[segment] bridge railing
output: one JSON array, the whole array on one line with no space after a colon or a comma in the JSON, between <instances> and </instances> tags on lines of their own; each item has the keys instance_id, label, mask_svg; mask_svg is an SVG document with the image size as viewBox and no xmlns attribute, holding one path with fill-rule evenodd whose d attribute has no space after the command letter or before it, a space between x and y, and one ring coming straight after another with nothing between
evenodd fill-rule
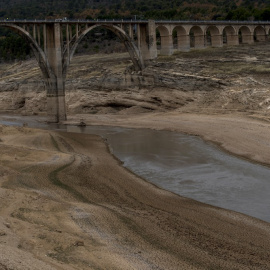
<instances>
[{"instance_id":1,"label":"bridge railing","mask_svg":"<svg viewBox=\"0 0 270 270\"><path fill-rule=\"evenodd\" d=\"M76 19L63 19L59 18L57 19L42 19L44 20L38 19L8 19L0 20L1 25L2 24L23 23L36 23L40 24L49 23L54 23L56 22L65 24L72 23L77 23L94 24L98 23L127 24L133 23L140 24L140 23L144 24L148 23L148 20L138 20L116 19L118 20L112 19L101 19L103 20L98 19L94 20ZM270 25L270 21L237 21L225 20L221 21L203 20L156 20L154 21L158 24L213 24L218 25L222 24L237 25L241 24L258 25Z\"/></svg>"}]
</instances>

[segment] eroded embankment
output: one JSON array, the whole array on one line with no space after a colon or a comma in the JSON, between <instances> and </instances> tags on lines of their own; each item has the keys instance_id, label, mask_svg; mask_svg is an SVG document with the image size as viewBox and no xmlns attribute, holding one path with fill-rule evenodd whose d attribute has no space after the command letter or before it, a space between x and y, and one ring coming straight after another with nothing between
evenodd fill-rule
<instances>
[{"instance_id":1,"label":"eroded embankment","mask_svg":"<svg viewBox=\"0 0 270 270\"><path fill-rule=\"evenodd\" d=\"M88 55L78 55L73 59L68 71L66 83L66 106L68 114L72 115L80 113L92 114L107 113L117 113L122 114L138 112L162 112L177 109L183 112L201 113L232 112L245 112L249 114L254 114L269 118L269 76L270 42L260 42L251 45L231 46L225 46L221 48L209 48L202 50L192 50L188 52L177 53L171 56L160 56L154 60L141 72L132 71L128 54L124 53ZM4 63L0 65L0 110L29 115L46 113L46 95L45 82L34 58L27 61L12 63Z\"/></svg>"},{"instance_id":2,"label":"eroded embankment","mask_svg":"<svg viewBox=\"0 0 270 270\"><path fill-rule=\"evenodd\" d=\"M268 269L270 265L268 254L270 243L270 224L243 215L202 204L192 200L183 198L157 188L132 174L120 166L118 161L109 154L107 147L100 138L84 134L62 133L34 130L26 128L1 127L0 134L1 141L0 172L1 219L0 224L0 263L8 268L21 269L157 269L191 269L245 269L249 267L256 269ZM8 257L5 250L10 250Z\"/></svg>"}]
</instances>

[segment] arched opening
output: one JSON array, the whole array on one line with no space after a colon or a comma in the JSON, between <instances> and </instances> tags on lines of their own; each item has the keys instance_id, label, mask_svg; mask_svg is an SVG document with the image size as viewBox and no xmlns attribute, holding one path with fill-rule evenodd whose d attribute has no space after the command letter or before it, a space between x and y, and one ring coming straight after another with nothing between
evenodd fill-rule
<instances>
[{"instance_id":1,"label":"arched opening","mask_svg":"<svg viewBox=\"0 0 270 270\"><path fill-rule=\"evenodd\" d=\"M249 44L253 43L254 39L253 38L253 33L252 35L250 28L246 26L242 26L242 28L241 26L238 33L239 37L239 43L242 44Z\"/></svg>"},{"instance_id":2,"label":"arched opening","mask_svg":"<svg viewBox=\"0 0 270 270\"><path fill-rule=\"evenodd\" d=\"M98 24L96 24L84 30L76 40L70 49L70 54L66 49L64 52L64 66L63 68L65 76L68 65L72 58L78 46L85 37L90 31L92 31L97 28L100 35L101 37L102 33L102 29L104 29L108 30L116 35L125 47L129 54L136 70L141 70L144 66L142 58L140 53L134 42L125 32L125 31L118 27L114 25Z\"/></svg>"},{"instance_id":3,"label":"arched opening","mask_svg":"<svg viewBox=\"0 0 270 270\"><path fill-rule=\"evenodd\" d=\"M259 26L257 26L254 30L254 41L261 42L266 41L266 32L264 28L265 27Z\"/></svg>"},{"instance_id":4,"label":"arched opening","mask_svg":"<svg viewBox=\"0 0 270 270\"><path fill-rule=\"evenodd\" d=\"M76 54L85 54L90 55L98 53L110 54L111 53L117 53L126 52L126 49L124 45L121 41L118 36L111 31L105 28L101 27L96 27L91 31L86 34L78 45L75 51Z\"/></svg>"},{"instance_id":5,"label":"arched opening","mask_svg":"<svg viewBox=\"0 0 270 270\"><path fill-rule=\"evenodd\" d=\"M62 63L61 54L57 53L62 50L56 50L55 43L61 47L61 36L58 31L61 29L57 25L51 24L43 25L43 34L45 34L44 42L44 49L39 45L41 41L40 31L37 28L37 24L16 24L10 23L8 24L0 24L11 29L26 38L35 56L39 66L43 74L44 81L46 89L47 97L47 111L48 121L53 122L58 122L62 120L66 120L65 105L65 85L62 74ZM50 46L45 45L46 44L50 44ZM59 36L55 33L59 33Z\"/></svg>"},{"instance_id":6,"label":"arched opening","mask_svg":"<svg viewBox=\"0 0 270 270\"><path fill-rule=\"evenodd\" d=\"M33 57L38 55L37 45L31 37L28 37L26 31L22 28L11 24L7 25L0 24L0 62L4 62L3 64L5 68L2 72L2 79L8 76L11 84L6 86L6 93L5 102L1 102L1 110L7 111L14 110L17 112L22 112L30 115L42 112L46 112L47 107L46 98L46 85L40 81L42 77L42 72L39 71L38 60L37 63ZM45 66L42 65L43 76L48 75ZM31 32L33 32L33 26L24 26ZM10 69L12 66L12 74L15 76L10 77ZM40 60L42 63L42 56L40 56ZM15 83L17 87L13 87ZM39 102L41 98L43 102Z\"/></svg>"},{"instance_id":7,"label":"arched opening","mask_svg":"<svg viewBox=\"0 0 270 270\"><path fill-rule=\"evenodd\" d=\"M9 29L4 27L0 27L0 62L4 61L5 62L16 60L25 60L30 57L31 57L31 48L28 43L24 38L14 31L10 30Z\"/></svg>"},{"instance_id":8,"label":"arched opening","mask_svg":"<svg viewBox=\"0 0 270 270\"><path fill-rule=\"evenodd\" d=\"M43 74L46 79L54 76L52 72L51 68L47 63L45 54L41 44L42 42L41 38L40 29L38 28L34 25L25 25L22 27L15 24L0 24L0 26L6 27L7 28L17 33L21 36L27 41L35 56L38 63Z\"/></svg>"},{"instance_id":9,"label":"arched opening","mask_svg":"<svg viewBox=\"0 0 270 270\"><path fill-rule=\"evenodd\" d=\"M206 42L207 46L218 47L222 47L223 43L222 38L222 36L219 30L216 26L209 26L206 31Z\"/></svg>"},{"instance_id":10,"label":"arched opening","mask_svg":"<svg viewBox=\"0 0 270 270\"><path fill-rule=\"evenodd\" d=\"M42 32L44 35L44 29L41 29L35 25L31 24L27 25L5 24L0 24L0 26L6 27L7 28L15 32L24 38L28 43L34 55L45 79L45 85L46 83L48 93L50 92L50 88L52 84L48 82L48 78L55 79L55 75L52 71L51 66L48 65L48 61L46 60L46 56L44 52L45 51L42 36Z\"/></svg>"},{"instance_id":11,"label":"arched opening","mask_svg":"<svg viewBox=\"0 0 270 270\"><path fill-rule=\"evenodd\" d=\"M168 29L164 26L159 26L155 29L157 29L157 43L158 47L160 42L160 54L163 55L171 55L173 52L173 44L172 35L170 34Z\"/></svg>"},{"instance_id":12,"label":"arched opening","mask_svg":"<svg viewBox=\"0 0 270 270\"><path fill-rule=\"evenodd\" d=\"M234 27L230 26L226 26L223 30L223 44L225 44L229 46L237 45L239 44L239 40L238 35Z\"/></svg>"},{"instance_id":13,"label":"arched opening","mask_svg":"<svg viewBox=\"0 0 270 270\"><path fill-rule=\"evenodd\" d=\"M189 33L190 39L190 47L193 48L204 48L205 46L204 36L203 31L199 26L194 26L190 29Z\"/></svg>"},{"instance_id":14,"label":"arched opening","mask_svg":"<svg viewBox=\"0 0 270 270\"><path fill-rule=\"evenodd\" d=\"M119 91L125 84L129 84L137 74L133 75L125 71L133 69L131 62L130 56L120 37L113 31L102 25L98 25L90 29L80 37L75 46L73 44L71 51L71 61L67 69L66 78L67 83L65 88L66 100L66 108L68 114L76 113L95 114L99 112L111 112L123 110L126 103L119 98L113 99L110 93L114 91ZM74 74L78 76L76 81ZM132 106L130 104L126 109Z\"/></svg>"},{"instance_id":15,"label":"arched opening","mask_svg":"<svg viewBox=\"0 0 270 270\"><path fill-rule=\"evenodd\" d=\"M160 32L157 28L156 30L156 40L157 50L160 51L161 47L161 39Z\"/></svg>"},{"instance_id":16,"label":"arched opening","mask_svg":"<svg viewBox=\"0 0 270 270\"><path fill-rule=\"evenodd\" d=\"M175 46L178 51L189 51L190 47L190 38L186 30L183 26L176 26L173 30L174 44L177 46Z\"/></svg>"}]
</instances>

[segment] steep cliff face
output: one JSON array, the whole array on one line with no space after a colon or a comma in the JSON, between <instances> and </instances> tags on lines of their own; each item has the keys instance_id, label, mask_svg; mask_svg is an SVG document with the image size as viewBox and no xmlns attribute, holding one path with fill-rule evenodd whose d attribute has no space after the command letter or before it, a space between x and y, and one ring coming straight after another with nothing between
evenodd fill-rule
<instances>
[{"instance_id":1,"label":"steep cliff face","mask_svg":"<svg viewBox=\"0 0 270 270\"><path fill-rule=\"evenodd\" d=\"M216 49L208 49L179 54L168 57L161 57L150 63L148 67L141 72L132 72L131 62L127 54L118 54L83 56L76 56L69 69L66 84L66 100L68 114L85 113L132 113L136 112L178 110L186 112L194 112L199 111L207 113L218 112L226 112L234 110L267 114L270 105L269 90L270 79L268 75L270 68L270 44L243 45L236 47L227 47ZM41 114L46 113L46 96L45 85L42 79L41 73L34 59L23 62L19 62L12 64L1 64L0 69L0 111L12 111L25 114Z\"/></svg>"}]
</instances>

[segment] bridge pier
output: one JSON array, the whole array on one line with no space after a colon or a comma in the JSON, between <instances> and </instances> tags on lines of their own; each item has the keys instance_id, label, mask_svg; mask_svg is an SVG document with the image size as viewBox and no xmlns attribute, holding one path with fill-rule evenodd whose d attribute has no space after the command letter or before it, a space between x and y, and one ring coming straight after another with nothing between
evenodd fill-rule
<instances>
[{"instance_id":1,"label":"bridge pier","mask_svg":"<svg viewBox=\"0 0 270 270\"><path fill-rule=\"evenodd\" d=\"M256 37L256 41L262 42L266 41L266 35L264 34L257 34Z\"/></svg>"},{"instance_id":2,"label":"bridge pier","mask_svg":"<svg viewBox=\"0 0 270 270\"><path fill-rule=\"evenodd\" d=\"M66 120L65 97L65 80L63 74L62 48L61 31L61 27L59 23L55 23L46 25L46 32L43 34L46 35L46 41L45 45L48 64L47 66L50 67L51 71L47 80L47 106L48 122L58 122Z\"/></svg>"},{"instance_id":3,"label":"bridge pier","mask_svg":"<svg viewBox=\"0 0 270 270\"><path fill-rule=\"evenodd\" d=\"M228 36L227 34L227 45L231 46L238 45L239 45L239 39L238 35L233 34L229 34Z\"/></svg>"},{"instance_id":4,"label":"bridge pier","mask_svg":"<svg viewBox=\"0 0 270 270\"><path fill-rule=\"evenodd\" d=\"M147 25L138 25L137 35L138 37L138 47L139 49L143 60L147 60L150 59L150 55L147 40L148 39L147 32Z\"/></svg>"},{"instance_id":5,"label":"bridge pier","mask_svg":"<svg viewBox=\"0 0 270 270\"><path fill-rule=\"evenodd\" d=\"M177 45L178 45L177 47L178 51L184 51L186 52L190 50L190 36L186 34L183 35L177 34Z\"/></svg>"},{"instance_id":6,"label":"bridge pier","mask_svg":"<svg viewBox=\"0 0 270 270\"><path fill-rule=\"evenodd\" d=\"M157 52L156 35L156 25L154 20L149 20L148 23L148 39L149 53L150 59L155 59L157 56Z\"/></svg>"},{"instance_id":7,"label":"bridge pier","mask_svg":"<svg viewBox=\"0 0 270 270\"><path fill-rule=\"evenodd\" d=\"M249 44L253 44L254 42L254 40L253 35L249 34L243 34L242 32L242 43Z\"/></svg>"},{"instance_id":8,"label":"bridge pier","mask_svg":"<svg viewBox=\"0 0 270 270\"><path fill-rule=\"evenodd\" d=\"M166 34L160 33L161 43L162 46L161 47L160 54L163 55L169 56L173 54L173 42L172 35L170 34Z\"/></svg>"},{"instance_id":9,"label":"bridge pier","mask_svg":"<svg viewBox=\"0 0 270 270\"><path fill-rule=\"evenodd\" d=\"M223 45L223 36L221 35L212 35L211 38L212 46L215 47L222 47Z\"/></svg>"},{"instance_id":10,"label":"bridge pier","mask_svg":"<svg viewBox=\"0 0 270 270\"><path fill-rule=\"evenodd\" d=\"M194 48L199 49L205 48L205 36L203 35L196 35L195 33L194 38Z\"/></svg>"},{"instance_id":11,"label":"bridge pier","mask_svg":"<svg viewBox=\"0 0 270 270\"><path fill-rule=\"evenodd\" d=\"M138 33L137 31L138 39L138 47L141 53L143 60L145 61L149 60L154 59L157 57L156 35L156 30L155 21L149 19L148 24L139 24L138 27Z\"/></svg>"}]
</instances>

